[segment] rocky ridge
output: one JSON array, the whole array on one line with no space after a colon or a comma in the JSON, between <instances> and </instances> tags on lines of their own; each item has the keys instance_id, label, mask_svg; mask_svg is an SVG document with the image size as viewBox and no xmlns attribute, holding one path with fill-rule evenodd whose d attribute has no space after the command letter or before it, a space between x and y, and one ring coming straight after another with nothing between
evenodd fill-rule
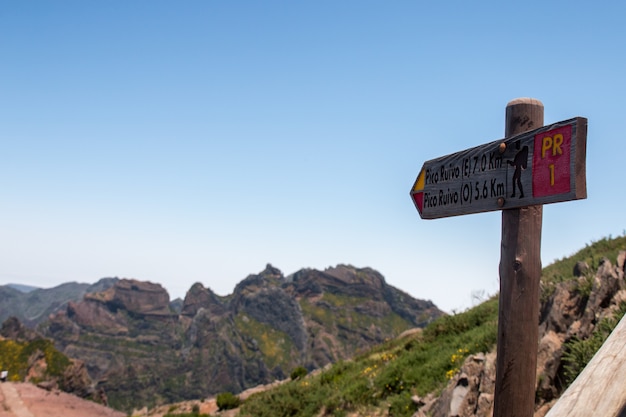
<instances>
[{"instance_id":1,"label":"rocky ridge","mask_svg":"<svg viewBox=\"0 0 626 417\"><path fill-rule=\"evenodd\" d=\"M0 286L0 323L11 317L15 317L28 326L33 327L48 319L49 315L65 308L69 302L81 300L86 294L105 290L113 286L118 278L104 278L93 284L79 283L73 282L60 285L53 288L45 289L22 286L14 284Z\"/></svg>"},{"instance_id":2,"label":"rocky ridge","mask_svg":"<svg viewBox=\"0 0 626 417\"><path fill-rule=\"evenodd\" d=\"M569 342L575 339L586 340L604 319L612 317L618 310L623 310L626 299L626 286L624 279L626 252L620 251L614 266L608 258L601 258L593 272L586 263L580 262L575 265L573 272L575 279L556 284L552 291L545 291L539 319L540 336L539 353L537 365L536 417L543 417L562 393L565 387L565 365L564 356ZM436 416L491 416L493 411L493 391L495 384L495 351L472 355L467 359L438 398L431 394L425 398L413 398L419 409L413 417ZM207 311L209 320L217 324L219 315L230 313L229 307L235 296L221 297L197 283L189 292L181 311L180 321L195 321ZM275 285L291 292L296 288L286 284L293 283L295 276L285 277L269 265L261 274L249 277L238 292L240 311L247 312L245 298ZM350 267L338 267L323 272L324 276L319 279L325 288L332 288L345 271L356 270ZM309 295L314 300L319 293L316 280L310 280L310 275L295 280L300 282L297 293ZM9 334L24 334L24 329L6 325ZM145 408L141 415L156 416L156 408ZM214 405L214 401L197 401L201 407ZM255 392L272 388L270 386L255 388ZM165 413L172 405L159 408ZM197 336L203 332L198 326L195 330ZM349 282L357 283L355 273ZM181 410L192 406L178 405ZM223 415L237 415L233 411ZM388 415L381 409L380 416ZM206 398L203 394L194 398ZM370 276L372 284L377 281ZM101 300L111 299L104 296ZM333 297L326 295L327 300ZM258 314L253 307L252 312Z\"/></svg>"},{"instance_id":3,"label":"rocky ridge","mask_svg":"<svg viewBox=\"0 0 626 417\"><path fill-rule=\"evenodd\" d=\"M609 321L615 321L626 309L626 283L625 279L626 251L618 251L615 265L606 256L594 262L594 269L582 261L575 264L571 277L561 277L566 280L552 285L547 281L541 281L544 286L539 320L539 336L535 406L534 417L544 417L563 393L568 383L567 369L570 364L566 358L572 342L589 340ZM434 392L424 397L412 396L413 403L418 410L411 417L489 417L493 415L493 407L496 371L496 347L491 351L469 355L441 392ZM365 406L348 413L349 417L374 416L382 417L390 416L388 405L383 403L378 410ZM238 410L215 412L214 400L208 399L198 403L213 415L238 416ZM166 412L167 407L150 410L145 409L137 415L148 417L162 417ZM258 386L249 392L257 393L277 389L276 385ZM174 405L182 410L191 410L191 402ZM398 337L399 341L412 331L409 331ZM245 393L239 396L243 400L247 397ZM327 415L323 409L319 416ZM331 366L327 372L333 372Z\"/></svg>"},{"instance_id":4,"label":"rocky ridge","mask_svg":"<svg viewBox=\"0 0 626 417\"><path fill-rule=\"evenodd\" d=\"M39 328L67 355L84 361L91 377L106 389L110 404L119 409L205 397L222 391L240 392L248 388L286 378L294 367L303 366L311 370L351 356L411 328L424 326L442 313L431 301L418 300L387 284L381 274L371 269L341 265L321 271L306 268L286 278L275 266L267 265L264 271L249 276L237 285L232 295L221 297L199 283L194 284L185 297L179 312L171 308L167 292L158 284L122 279L103 291L86 294L81 302L68 302L66 309L54 315Z\"/></svg>"}]
</instances>

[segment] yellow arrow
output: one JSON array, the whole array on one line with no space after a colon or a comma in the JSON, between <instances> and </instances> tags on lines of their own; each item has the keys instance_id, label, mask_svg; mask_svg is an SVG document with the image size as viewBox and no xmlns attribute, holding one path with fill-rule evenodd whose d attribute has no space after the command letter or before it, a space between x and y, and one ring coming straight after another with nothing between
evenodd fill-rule
<instances>
[{"instance_id":1,"label":"yellow arrow","mask_svg":"<svg viewBox=\"0 0 626 417\"><path fill-rule=\"evenodd\" d=\"M424 169L422 168L413 187L413 192L415 192L420 191L424 189L425 181L425 176Z\"/></svg>"}]
</instances>

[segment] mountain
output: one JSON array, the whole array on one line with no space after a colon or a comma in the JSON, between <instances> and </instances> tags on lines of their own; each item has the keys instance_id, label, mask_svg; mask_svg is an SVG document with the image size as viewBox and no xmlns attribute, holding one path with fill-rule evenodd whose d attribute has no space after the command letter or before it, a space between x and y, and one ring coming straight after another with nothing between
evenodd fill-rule
<instances>
[{"instance_id":1,"label":"mountain","mask_svg":"<svg viewBox=\"0 0 626 417\"><path fill-rule=\"evenodd\" d=\"M313 370L352 356L396 336L409 328L422 327L443 314L432 302L419 300L387 284L383 276L373 269L341 265L321 271L306 268L286 278L278 268L269 265L259 274L251 275L238 284L231 296L221 297L198 282L189 290L178 313L170 303L168 294L159 284L122 279L102 291L87 293L80 302L69 301L65 310L58 312L40 326L40 330L55 341L56 346L68 356L83 360L91 377L105 388L110 404L115 408L128 410L132 407L204 397L224 391L239 392L245 389L284 378L298 365Z\"/></svg>"},{"instance_id":2,"label":"mountain","mask_svg":"<svg viewBox=\"0 0 626 417\"><path fill-rule=\"evenodd\" d=\"M325 358L306 351L316 337L324 338L327 346L337 347L358 333L363 339L376 325L366 326L363 314L380 318L407 315L417 305L436 313L433 303L416 300L387 285L376 271L341 265L324 271L303 270L287 278L269 264L263 272L247 277L228 297L220 297L198 283L194 285L181 305L174 309L160 285L132 280L121 280L107 290L85 295L83 301L72 303L40 328L59 337L67 351L83 353L92 371L101 370L98 387L106 387L117 408L151 406L140 415L160 417L174 410L214 412L220 400L205 398L217 389L209 385L230 380L250 382L252 370L268 369L266 357L280 363L281 354L299 353L303 358ZM428 323L418 320L424 327L403 332L400 336L353 351L350 356L308 374L257 386L240 393L241 415L262 417L348 415L356 417L366 415L420 417L485 417L493 414L498 301L497 296L467 311L450 316L442 315ZM626 236L592 243L574 255L551 264L542 270L535 417L544 417L605 340L626 311ZM298 308L284 294L290 295L300 307L302 321L307 329L305 340L299 330L280 315L280 310L291 313ZM6 338L29 333L8 322L1 331ZM192 398L196 401L151 408L154 403L165 403L170 398ZM328 355L341 353L341 349L325 349ZM293 345L305 346L305 353L289 347ZM344 323L356 324L356 330L347 330ZM276 327L265 325L274 316ZM222 415L237 416L236 409ZM251 327L254 335L245 333Z\"/></svg>"},{"instance_id":3,"label":"mountain","mask_svg":"<svg viewBox=\"0 0 626 417\"><path fill-rule=\"evenodd\" d=\"M283 417L320 417L333 415L415 417L487 417L493 415L498 309L498 298L494 297L467 311L438 318L420 331L406 332L399 337L368 350L348 361L343 361L307 376L242 393L239 397L242 402L241 410L230 410L228 416ZM543 269L541 280L541 308L537 320L539 335L534 417L544 417L601 346L626 312L626 236L594 242L572 256L561 260ZM611 357L605 357L607 375L611 374Z\"/></svg>"},{"instance_id":4,"label":"mountain","mask_svg":"<svg viewBox=\"0 0 626 417\"><path fill-rule=\"evenodd\" d=\"M93 284L78 283L74 282L67 283L48 289L37 288L15 284L0 286L0 323L12 316L17 318L23 323L32 327L47 319L49 315L59 310L64 309L68 302L80 300L86 293L100 291L113 285L117 278L104 278Z\"/></svg>"},{"instance_id":5,"label":"mountain","mask_svg":"<svg viewBox=\"0 0 626 417\"><path fill-rule=\"evenodd\" d=\"M26 285L10 283L10 284L5 285L7 286L15 289L21 292L26 293L27 293L40 288L37 287Z\"/></svg>"},{"instance_id":6,"label":"mountain","mask_svg":"<svg viewBox=\"0 0 626 417\"><path fill-rule=\"evenodd\" d=\"M85 367L81 361L68 358L56 349L51 340L42 338L36 331L25 326L14 316L4 321L0 330L0 368L8 373L7 381L22 381L35 383L49 390L58 388L83 398L98 400L98 392L89 376Z\"/></svg>"}]
</instances>

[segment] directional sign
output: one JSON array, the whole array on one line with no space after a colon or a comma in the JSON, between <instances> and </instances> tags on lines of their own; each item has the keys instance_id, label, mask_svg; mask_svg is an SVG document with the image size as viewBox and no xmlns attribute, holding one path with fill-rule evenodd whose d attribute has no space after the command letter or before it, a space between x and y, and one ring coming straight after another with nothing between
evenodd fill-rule
<instances>
[{"instance_id":1,"label":"directional sign","mask_svg":"<svg viewBox=\"0 0 626 417\"><path fill-rule=\"evenodd\" d=\"M425 162L410 192L411 197L421 217L425 219L430 219L497 210L559 202L586 198L586 150L587 118L577 117L453 154Z\"/></svg>"}]
</instances>

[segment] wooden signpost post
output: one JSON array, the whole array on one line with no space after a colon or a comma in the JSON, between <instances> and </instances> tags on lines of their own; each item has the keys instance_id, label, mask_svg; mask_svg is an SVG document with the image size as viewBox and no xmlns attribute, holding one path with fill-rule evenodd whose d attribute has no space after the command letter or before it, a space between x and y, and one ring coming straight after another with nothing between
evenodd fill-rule
<instances>
[{"instance_id":1,"label":"wooden signpost post","mask_svg":"<svg viewBox=\"0 0 626 417\"><path fill-rule=\"evenodd\" d=\"M500 270L500 291L494 417L532 417L534 413L535 386L538 338L539 290L541 271L540 251L543 204L586 198L586 151L587 119L581 117L543 126L543 105L539 100L524 98L511 101L506 107L505 138L453 154L425 162L410 192L411 197L422 219L431 219L496 210L502 210L502 232Z\"/></svg>"}]
</instances>

